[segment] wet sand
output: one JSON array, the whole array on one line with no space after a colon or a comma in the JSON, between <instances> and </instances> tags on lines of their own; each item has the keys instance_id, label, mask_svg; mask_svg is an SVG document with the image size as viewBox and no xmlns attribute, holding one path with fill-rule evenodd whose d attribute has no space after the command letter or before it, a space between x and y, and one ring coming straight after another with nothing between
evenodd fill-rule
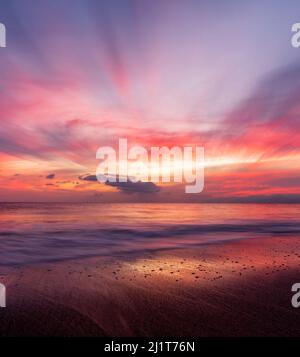
<instances>
[{"instance_id":1,"label":"wet sand","mask_svg":"<svg viewBox=\"0 0 300 357\"><path fill-rule=\"evenodd\" d=\"M170 250L136 256L122 256L114 258L96 258L77 261L60 262L24 268L0 269L0 281L7 286L7 308L1 310L0 335L7 336L193 336L300 336L300 309L293 308L291 304L291 288L293 284L300 281L300 238L290 237L252 239L208 245L190 249Z\"/></svg>"}]
</instances>

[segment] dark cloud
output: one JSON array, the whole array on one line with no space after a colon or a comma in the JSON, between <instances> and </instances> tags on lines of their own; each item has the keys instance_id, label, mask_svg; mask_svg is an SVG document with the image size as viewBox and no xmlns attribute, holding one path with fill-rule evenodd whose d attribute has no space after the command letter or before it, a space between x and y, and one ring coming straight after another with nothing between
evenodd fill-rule
<instances>
[{"instance_id":1,"label":"dark cloud","mask_svg":"<svg viewBox=\"0 0 300 357\"><path fill-rule=\"evenodd\" d=\"M55 178L55 174L50 174L46 176L46 179L54 179Z\"/></svg>"},{"instance_id":2,"label":"dark cloud","mask_svg":"<svg viewBox=\"0 0 300 357\"><path fill-rule=\"evenodd\" d=\"M88 174L86 175L84 175L77 177L81 180L85 181L96 182L98 181L96 175L92 175Z\"/></svg>"},{"instance_id":3,"label":"dark cloud","mask_svg":"<svg viewBox=\"0 0 300 357\"><path fill-rule=\"evenodd\" d=\"M151 182L143 182L139 181L135 183L128 180L128 182L106 182L105 184L109 186L117 188L119 191L127 193L155 193L160 191L160 189L158 186ZM79 179L86 181L92 182L96 182L98 181L96 175L87 175L83 176L79 176Z\"/></svg>"},{"instance_id":4,"label":"dark cloud","mask_svg":"<svg viewBox=\"0 0 300 357\"><path fill-rule=\"evenodd\" d=\"M106 185L110 186L115 187L121 191L127 193L155 193L160 191L160 189L158 186L151 182L143 182L139 181L135 183L129 181L127 182L106 182Z\"/></svg>"}]
</instances>

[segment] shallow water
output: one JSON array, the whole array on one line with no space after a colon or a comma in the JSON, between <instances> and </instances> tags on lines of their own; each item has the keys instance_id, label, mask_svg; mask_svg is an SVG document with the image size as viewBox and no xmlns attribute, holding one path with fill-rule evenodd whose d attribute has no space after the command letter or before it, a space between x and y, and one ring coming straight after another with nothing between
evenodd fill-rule
<instances>
[{"instance_id":1,"label":"shallow water","mask_svg":"<svg viewBox=\"0 0 300 357\"><path fill-rule=\"evenodd\" d=\"M93 203L85 204L4 203L0 205L0 265L4 266L21 265L29 265L37 263L98 256L114 256L140 252L179 248L186 248L197 245L221 242L226 240L245 239L262 236L300 236L300 205L272 204L107 204Z\"/></svg>"}]
</instances>

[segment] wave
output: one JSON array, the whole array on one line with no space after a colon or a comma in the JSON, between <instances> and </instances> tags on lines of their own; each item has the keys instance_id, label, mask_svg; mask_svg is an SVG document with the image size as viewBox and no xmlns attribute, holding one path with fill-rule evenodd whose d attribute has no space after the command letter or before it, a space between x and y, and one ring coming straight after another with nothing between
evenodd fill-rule
<instances>
[{"instance_id":1,"label":"wave","mask_svg":"<svg viewBox=\"0 0 300 357\"><path fill-rule=\"evenodd\" d=\"M261 236L296 235L300 234L300 222L279 221L275 222L265 221L256 221L251 223L237 222L226 224L191 224L163 225L152 227L141 226L137 227L89 227L81 226L73 228L41 229L37 228L23 231L11 230L0 231L1 266L23 265L72 259L78 259L97 256L109 256L147 251L153 251L165 249L187 248L191 246L206 244L212 244L228 240L242 239Z\"/></svg>"}]
</instances>

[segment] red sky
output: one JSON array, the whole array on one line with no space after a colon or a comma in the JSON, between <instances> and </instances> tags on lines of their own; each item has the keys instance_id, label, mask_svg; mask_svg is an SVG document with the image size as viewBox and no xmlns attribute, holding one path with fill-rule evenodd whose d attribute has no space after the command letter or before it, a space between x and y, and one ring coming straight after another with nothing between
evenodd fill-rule
<instances>
[{"instance_id":1,"label":"red sky","mask_svg":"<svg viewBox=\"0 0 300 357\"><path fill-rule=\"evenodd\" d=\"M300 52L290 46L290 26L294 21L294 13L300 10L299 4L292 1L287 7L281 1L254 1L246 5L232 0L217 13L213 2L185 1L127 1L101 2L92 0L71 2L49 1L37 5L29 0L25 6L14 0L0 5L0 21L6 24L8 36L8 47L0 49L0 201L74 201L125 202L129 201L184 202L300 202L300 174L299 170L300 148L300 71L299 60ZM96 152L99 146L110 145L116 147L119 138L127 138L130 145L157 146L174 146L197 145L205 148L205 190L199 194L185 195L184 185L167 184L159 186L160 192L147 193L136 190L129 193L117 188L82 179L87 175L94 175L97 167Z\"/></svg>"}]
</instances>

